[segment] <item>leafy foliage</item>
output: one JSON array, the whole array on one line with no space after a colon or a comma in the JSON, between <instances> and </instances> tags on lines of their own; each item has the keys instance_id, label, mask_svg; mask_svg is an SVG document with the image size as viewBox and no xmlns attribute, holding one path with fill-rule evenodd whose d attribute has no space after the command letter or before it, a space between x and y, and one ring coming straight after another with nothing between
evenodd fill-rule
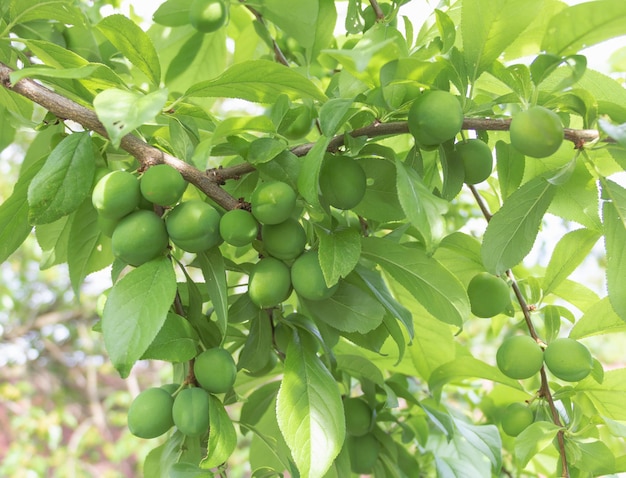
<instances>
[{"instance_id":1,"label":"leafy foliage","mask_svg":"<svg viewBox=\"0 0 626 478\"><path fill-rule=\"evenodd\" d=\"M496 347L511 336L524 335L541 364L545 349L559 338L581 339L626 331L625 271L626 191L620 184L625 170L626 92L617 80L589 69L582 48L625 34L623 1L601 0L570 6L555 1L489 0L442 2L420 25L409 0L336 2L331 0L231 2L225 26L204 35L189 20L190 1L164 0L146 28L119 12L101 19L96 7L68 0L10 1L0 6L0 120L0 148L8 148L19 129L34 135L18 179L0 205L0 261L9 260L33 230L44 253L41 268L67 263L72 287L78 295L89 274L109 267L112 287L104 296L99 330L110 361L122 378L142 359L173 363L174 396L200 397L203 428L187 435L175 428L145 457L145 476L214 476L227 473L239 444L250 444L245 458L253 476L333 477L365 472L381 477L542 475L597 476L625 472L624 367L604 372L603 356L589 357L582 342L575 343L586 359L584 378L567 383L545 368L519 381L496 368ZM178 226L167 247L136 267L125 263L110 242L117 221L101 217L89 199L97 178L111 170L125 170L140 180L147 168L164 163L177 169L188 184L179 203L205 201L214 213L214 225L192 217ZM526 157L508 136L510 118L531 107L541 107L566 128L548 158ZM416 100L432 89L463 109L462 132L419 144L420 125L407 124ZM290 269L297 257L271 259L283 273L280 282L270 275L247 289L259 260L276 252L257 231L287 219L306 235L307 265ZM335 208L320 186L321 167L339 157L366 174L365 192L354 207ZM238 378L225 394L204 392L194 373L195 357L212 347L234 356ZM502 312L485 320L472 315L474 300L490 301L489 295L468 298L467 285L479 274L491 274L512 298ZM477 137L493 152L497 167L486 180L476 184L453 144ZM217 218L234 209L248 210L246 240L235 246L218 237ZM599 255L606 261L607 296L599 297L585 284L573 282L573 273ZM359 396L374 418L363 439L345 430L345 398ZM508 405L525 401L534 421L508 436L501 424ZM145 197L139 206L167 221L175 204L152 204ZM538 238L550 255L544 267L530 262ZM434 104L420 121L446 126L446 117ZM259 307L259 295L280 299L269 308ZM302 112L304 128L286 133ZM206 242L213 245L204 251L181 246ZM560 234L551 234L556 219L565 226ZM348 33L335 34L337 24Z\"/></svg>"}]
</instances>

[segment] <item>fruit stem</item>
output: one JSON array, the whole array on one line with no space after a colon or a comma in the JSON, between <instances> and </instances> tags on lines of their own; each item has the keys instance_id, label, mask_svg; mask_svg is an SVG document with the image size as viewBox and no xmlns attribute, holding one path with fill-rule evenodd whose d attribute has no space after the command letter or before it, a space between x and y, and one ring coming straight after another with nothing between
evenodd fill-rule
<instances>
[{"instance_id":1,"label":"fruit stem","mask_svg":"<svg viewBox=\"0 0 626 478\"><path fill-rule=\"evenodd\" d=\"M257 10L251 6L246 5L246 7L254 16L260 25L264 28L266 32L270 37L272 41L272 47L274 51L274 55L277 62L289 67L289 63L287 59L275 40L270 34L268 30L263 17L261 13Z\"/></svg>"}]
</instances>

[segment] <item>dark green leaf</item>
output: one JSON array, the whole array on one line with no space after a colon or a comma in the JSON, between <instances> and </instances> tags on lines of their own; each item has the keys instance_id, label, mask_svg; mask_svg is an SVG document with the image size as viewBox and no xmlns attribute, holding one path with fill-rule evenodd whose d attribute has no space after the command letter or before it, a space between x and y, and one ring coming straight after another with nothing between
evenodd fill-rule
<instances>
[{"instance_id":1,"label":"dark green leaf","mask_svg":"<svg viewBox=\"0 0 626 478\"><path fill-rule=\"evenodd\" d=\"M274 381L265 384L256 389L248 396L241 409L240 422L242 426L251 425L256 425L263 416L270 408L274 409L276 397L281 383L280 381Z\"/></svg>"},{"instance_id":2,"label":"dark green leaf","mask_svg":"<svg viewBox=\"0 0 626 478\"><path fill-rule=\"evenodd\" d=\"M197 255L200 265L217 319L217 324L221 332L225 333L228 322L228 293L224 260L218 248L214 247Z\"/></svg>"},{"instance_id":3,"label":"dark green leaf","mask_svg":"<svg viewBox=\"0 0 626 478\"><path fill-rule=\"evenodd\" d=\"M502 141L497 141L495 147L496 154L497 170L500 188L504 200L514 191L519 187L523 178L525 163L525 159L524 155L520 153L509 144Z\"/></svg>"},{"instance_id":4,"label":"dark green leaf","mask_svg":"<svg viewBox=\"0 0 626 478\"><path fill-rule=\"evenodd\" d=\"M330 139L326 137L322 136L316 142L312 149L308 152L304 158L298 180L298 192L303 196L307 203L317 208L321 208L318 192L319 176L321 167L327 147L329 143Z\"/></svg>"},{"instance_id":5,"label":"dark green leaf","mask_svg":"<svg viewBox=\"0 0 626 478\"><path fill-rule=\"evenodd\" d=\"M551 184L541 177L536 177L523 185L506 199L501 209L496 212L489 223L484 236L482 248L482 259L487 270L498 275L502 274L508 269L516 265L530 252L539 230L544 215L556 191L557 187Z\"/></svg>"},{"instance_id":6,"label":"dark green leaf","mask_svg":"<svg viewBox=\"0 0 626 478\"><path fill-rule=\"evenodd\" d=\"M114 258L111 248L111 242L110 238L102 234L97 223L97 214L88 197L78 209L72 221L71 229L69 234L68 249L71 253L67 258L72 286L77 296L83 281L87 275L100 270L111 264Z\"/></svg>"},{"instance_id":7,"label":"dark green leaf","mask_svg":"<svg viewBox=\"0 0 626 478\"><path fill-rule=\"evenodd\" d=\"M302 347L294 340L288 346L284 367L284 375L277 399L276 414L281 432L290 449L302 477L321 478L329 468L341 449L345 438L345 418L339 388L335 380L317 356L306 347Z\"/></svg>"},{"instance_id":8,"label":"dark green leaf","mask_svg":"<svg viewBox=\"0 0 626 478\"><path fill-rule=\"evenodd\" d=\"M189 321L179 315L173 313L169 313L163 325L154 339L141 358L144 360L148 359L172 362L183 362L188 361L195 357L198 353L198 335L191 325Z\"/></svg>"},{"instance_id":9,"label":"dark green leaf","mask_svg":"<svg viewBox=\"0 0 626 478\"><path fill-rule=\"evenodd\" d=\"M104 310L102 321L102 327L106 349L113 364L123 378L127 377L133 365L144 353L157 335L166 319L168 311L172 304L176 293L176 278L170 260L163 257L148 262L131 271L116 283L110 291Z\"/></svg>"},{"instance_id":10,"label":"dark green leaf","mask_svg":"<svg viewBox=\"0 0 626 478\"><path fill-rule=\"evenodd\" d=\"M255 372L262 369L266 366L272 352L272 332L271 321L266 312L257 310L257 313L250 320L250 326L248 336L244 345L240 353L237 365L238 369L243 369L251 372Z\"/></svg>"},{"instance_id":11,"label":"dark green leaf","mask_svg":"<svg viewBox=\"0 0 626 478\"><path fill-rule=\"evenodd\" d=\"M626 322L626 295L623 291L623 287L626 282L626 250L623 248L626 243L626 227L620 218L617 206L614 202L606 202L603 206L603 220L605 236L606 259L607 263L606 276L608 293L610 301L616 313Z\"/></svg>"},{"instance_id":12,"label":"dark green leaf","mask_svg":"<svg viewBox=\"0 0 626 478\"><path fill-rule=\"evenodd\" d=\"M549 445L555 437L561 427L546 421L538 421L533 423L520 434L515 441L515 454L516 460L520 466L525 467L533 457Z\"/></svg>"},{"instance_id":13,"label":"dark green leaf","mask_svg":"<svg viewBox=\"0 0 626 478\"><path fill-rule=\"evenodd\" d=\"M28 190L29 218L33 224L42 224L52 222L76 210L89 194L93 180L95 165L90 134L86 132L71 134L61 141L50 154L44 165L31 182Z\"/></svg>"},{"instance_id":14,"label":"dark green leaf","mask_svg":"<svg viewBox=\"0 0 626 478\"><path fill-rule=\"evenodd\" d=\"M287 145L282 141L271 138L260 138L250 142L248 153L246 160L253 165L269 162L285 150Z\"/></svg>"},{"instance_id":15,"label":"dark green leaf","mask_svg":"<svg viewBox=\"0 0 626 478\"><path fill-rule=\"evenodd\" d=\"M350 109L353 105L353 99L336 98L328 101L320 108L319 115L319 120L323 136L330 137L336 134L349 118L349 113Z\"/></svg>"},{"instance_id":16,"label":"dark green leaf","mask_svg":"<svg viewBox=\"0 0 626 478\"><path fill-rule=\"evenodd\" d=\"M397 174L394 162L382 159L368 158L361 158L358 163L364 168L368 180L368 184L365 195L361 202L353 209L354 212L366 218L384 222L404 219L405 215L398 199L398 194L396 189L397 179Z\"/></svg>"},{"instance_id":17,"label":"dark green leaf","mask_svg":"<svg viewBox=\"0 0 626 478\"><path fill-rule=\"evenodd\" d=\"M97 28L133 65L140 69L155 86L160 85L161 73L161 68L158 55L154 46L151 40L148 36L137 24L121 14L115 14L106 17L98 23Z\"/></svg>"},{"instance_id":18,"label":"dark green leaf","mask_svg":"<svg viewBox=\"0 0 626 478\"><path fill-rule=\"evenodd\" d=\"M27 199L28 188L31 182L44 165L44 160L40 160L24 171L18 180L11 194L0 206L0 263L4 262L24 241L27 237L32 229L28 219L29 213L29 207Z\"/></svg>"},{"instance_id":19,"label":"dark green leaf","mask_svg":"<svg viewBox=\"0 0 626 478\"><path fill-rule=\"evenodd\" d=\"M369 380L384 389L384 378L380 370L369 360L361 356L357 355L340 354L336 356L338 369L347 373L352 377L357 378L362 382L365 380Z\"/></svg>"}]
</instances>

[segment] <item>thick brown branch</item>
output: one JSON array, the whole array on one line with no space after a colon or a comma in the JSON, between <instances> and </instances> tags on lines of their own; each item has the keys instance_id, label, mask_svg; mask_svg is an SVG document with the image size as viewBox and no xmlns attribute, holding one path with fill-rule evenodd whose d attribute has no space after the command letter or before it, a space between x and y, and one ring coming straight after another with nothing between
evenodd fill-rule
<instances>
[{"instance_id":1,"label":"thick brown branch","mask_svg":"<svg viewBox=\"0 0 626 478\"><path fill-rule=\"evenodd\" d=\"M74 121L86 129L107 137L106 130L93 111L29 79L22 79L13 86L10 82L10 74L13 70L4 64L0 62L0 82L4 87L33 101L60 118ZM186 180L197 187L217 203L227 209L233 209L239 202L220 187L203 172L189 164L152 146L133 134L128 134L122 138L120 147L129 153L144 165L166 163L178 169Z\"/></svg>"}]
</instances>

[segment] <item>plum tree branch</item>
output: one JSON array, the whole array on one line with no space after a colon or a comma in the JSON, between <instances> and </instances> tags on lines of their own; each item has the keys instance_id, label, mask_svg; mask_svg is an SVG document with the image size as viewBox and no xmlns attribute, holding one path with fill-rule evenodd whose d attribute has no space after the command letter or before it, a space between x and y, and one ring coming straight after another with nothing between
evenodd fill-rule
<instances>
[{"instance_id":1,"label":"plum tree branch","mask_svg":"<svg viewBox=\"0 0 626 478\"><path fill-rule=\"evenodd\" d=\"M0 62L0 84L7 89L24 97L38 104L61 119L74 121L86 129L94 132L104 137L108 137L106 130L94 111L75 102L30 79L22 79L15 84L11 84L9 75L13 70L5 64ZM204 172L185 162L171 155L148 144L140 138L132 134L127 134L122 138L120 147L129 153L144 165L150 165L162 163L168 164L180 171L184 178L197 187L222 207L232 209L238 205L239 201L224 190L211 178Z\"/></svg>"},{"instance_id":2,"label":"plum tree branch","mask_svg":"<svg viewBox=\"0 0 626 478\"><path fill-rule=\"evenodd\" d=\"M522 311L526 325L532 338L539 343L541 340L538 335L534 326L530 313L530 309L512 272L509 268L505 273L511 282L511 286ZM546 400L548 404L554 424L560 427L563 426L552 396L544 366L540 368L540 386L538 395ZM564 430L559 430L557 437L559 452L562 468L562 478L569 478L569 472L565 445ZM493 216L490 212L485 202L474 185L468 185L481 211L487 222L489 222Z\"/></svg>"}]
</instances>

